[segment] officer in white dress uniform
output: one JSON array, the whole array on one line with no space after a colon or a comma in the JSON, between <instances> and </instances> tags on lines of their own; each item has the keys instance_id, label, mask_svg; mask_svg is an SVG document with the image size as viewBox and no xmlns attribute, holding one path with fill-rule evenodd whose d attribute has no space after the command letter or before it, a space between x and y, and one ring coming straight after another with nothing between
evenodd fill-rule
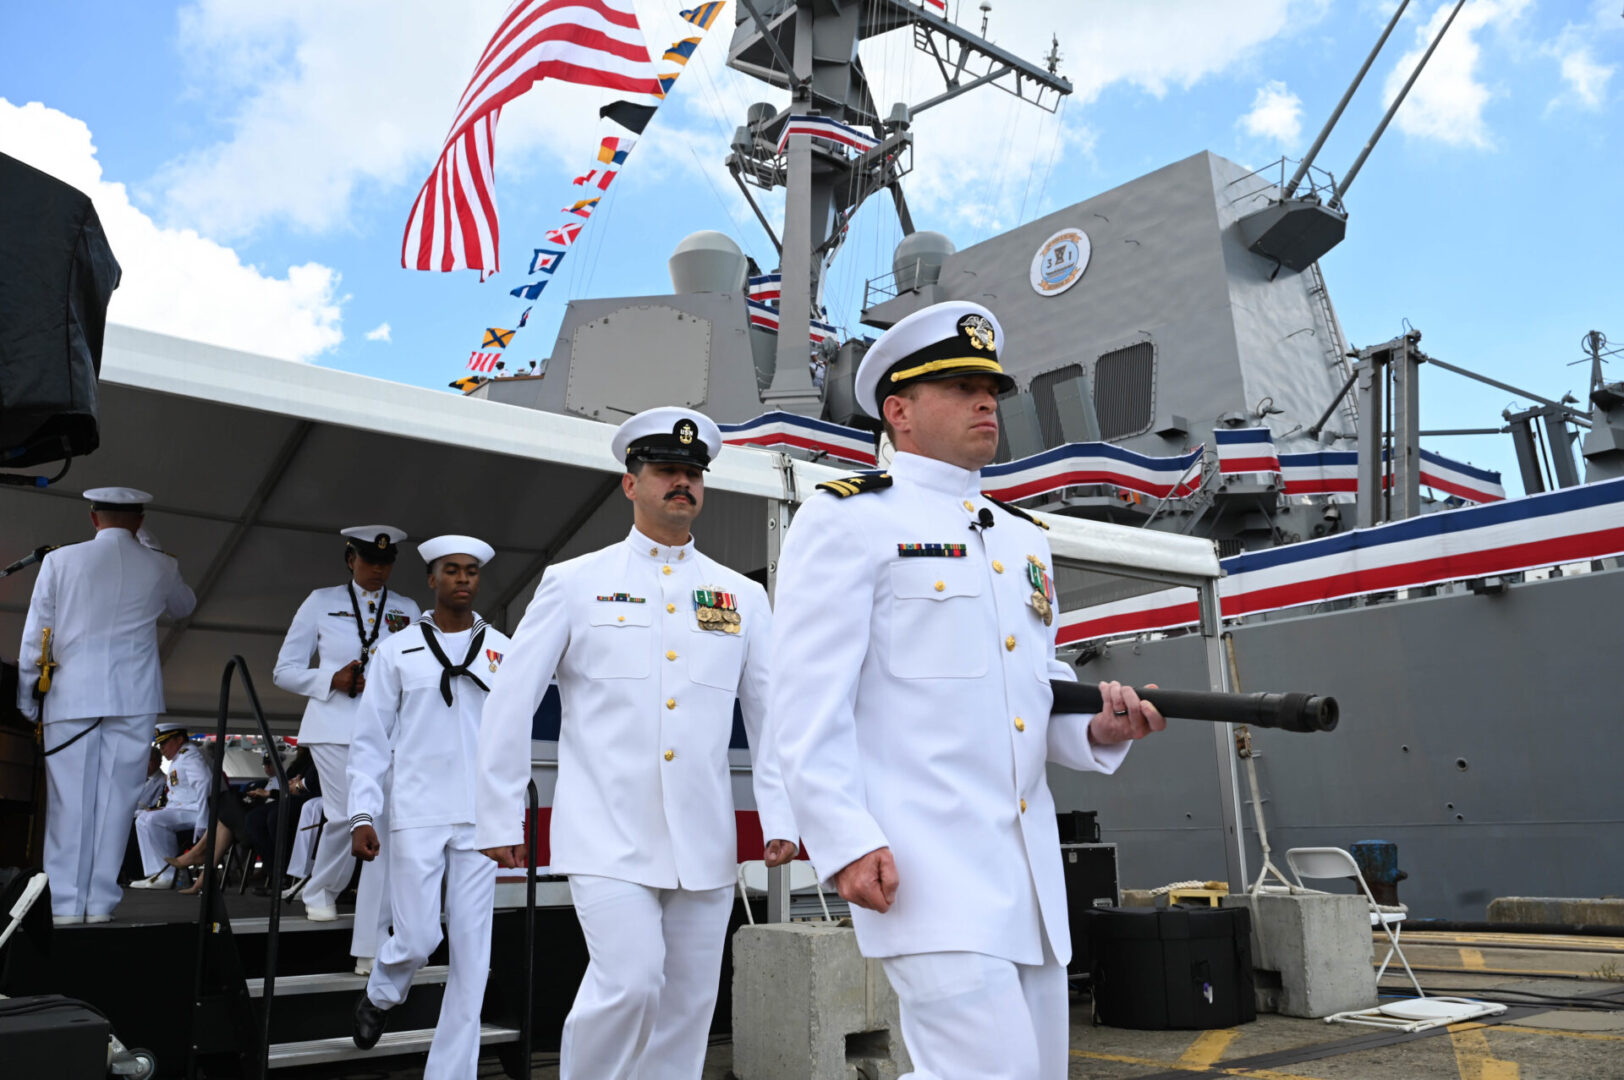
<instances>
[{"instance_id":1,"label":"officer in white dress uniform","mask_svg":"<svg viewBox=\"0 0 1624 1080\"><path fill-rule=\"evenodd\" d=\"M18 708L28 719L41 721L46 764L48 803L44 866L50 880L52 915L59 923L106 922L123 894L116 881L128 841L131 817L142 782L156 715L165 709L156 631L158 617L181 618L191 613L197 603L172 558L137 541L148 493L118 487L87 490L95 539L55 549L44 557L32 593L19 654ZM35 697L41 674L42 640L49 632L49 689L40 700Z\"/></svg>"},{"instance_id":2,"label":"officer in white dress uniform","mask_svg":"<svg viewBox=\"0 0 1624 1080\"><path fill-rule=\"evenodd\" d=\"M1013 385L996 360L1001 334L993 314L976 304L952 301L915 312L886 332L861 362L855 388L861 407L885 422L897 452L887 472L830 482L800 509L786 538L777 579L771 722L797 820L816 868L854 905L853 920L862 953L880 959L900 999L902 1032L919 1080L1062 1080L1067 1074L1069 1021L1065 969L1070 947L1055 808L1045 777L1046 762L1110 773L1133 740L1165 722L1128 687L1102 685L1109 707L1098 716L1052 715L1051 679L1075 677L1054 655L1056 601L1048 543L1034 518L979 494L979 471L997 452L997 394Z\"/></svg>"},{"instance_id":3,"label":"officer in white dress uniform","mask_svg":"<svg viewBox=\"0 0 1624 1080\"><path fill-rule=\"evenodd\" d=\"M405 532L385 524L345 528L345 557L352 579L343 585L314 590L300 606L286 636L273 671L273 682L283 689L309 698L298 734L300 744L309 747L320 778L326 816L311 876L302 891L308 919L327 922L337 918L336 900L355 870L349 839L346 778L350 740L369 664L381 643L405 629L422 614L416 602L389 589L387 584ZM367 971L387 923L386 863L379 861L364 866L357 892L352 952L359 960L357 971Z\"/></svg>"},{"instance_id":4,"label":"officer in white dress uniform","mask_svg":"<svg viewBox=\"0 0 1624 1080\"><path fill-rule=\"evenodd\" d=\"M755 762L753 784L770 866L794 857L796 832L774 756L763 744L770 610L763 587L697 552L689 528L702 507L704 470L721 448L720 430L705 416L683 408L655 408L625 421L611 445L627 469L621 488L633 505L634 526L624 542L548 568L514 637L512 652L487 704L480 736L476 844L506 867L523 859L523 797L531 772L531 720L556 671L563 711L550 838L552 872L566 874L591 961L562 1032L561 1080L696 1080L702 1071L736 876L737 841L727 753L736 698L739 702Z\"/></svg>"},{"instance_id":5,"label":"officer in white dress uniform","mask_svg":"<svg viewBox=\"0 0 1624 1080\"><path fill-rule=\"evenodd\" d=\"M136 801L136 810L153 809L158 807L164 798L168 782L167 776L161 768L162 755L155 743L149 751L148 776L139 791Z\"/></svg>"},{"instance_id":6,"label":"officer in white dress uniform","mask_svg":"<svg viewBox=\"0 0 1624 1080\"><path fill-rule=\"evenodd\" d=\"M132 881L129 887L168 889L174 880L174 869L163 861L180 853L177 832L186 831L195 836L200 831L199 822L200 814L206 827L206 810L212 770L206 755L189 743L187 729L180 723L165 723L157 725L154 743L170 764L166 794L160 807L136 812L135 828L146 878Z\"/></svg>"},{"instance_id":7,"label":"officer in white dress uniform","mask_svg":"<svg viewBox=\"0 0 1624 1080\"><path fill-rule=\"evenodd\" d=\"M374 824L388 802L390 835L387 847L393 934L383 942L366 989L357 1001L354 1040L361 1049L370 1049L382 1034L388 1010L404 1001L413 977L441 942L441 886L444 881L450 971L424 1074L426 1080L473 1078L478 1069L480 1014L489 969L496 865L474 848L475 778L481 712L509 648L509 640L473 612L481 573L495 553L487 543L472 537L448 534L419 544L436 606L411 629L390 639L374 658L351 744L348 793L354 853L372 861L381 849ZM377 780L393 767L393 782L388 793Z\"/></svg>"}]
</instances>

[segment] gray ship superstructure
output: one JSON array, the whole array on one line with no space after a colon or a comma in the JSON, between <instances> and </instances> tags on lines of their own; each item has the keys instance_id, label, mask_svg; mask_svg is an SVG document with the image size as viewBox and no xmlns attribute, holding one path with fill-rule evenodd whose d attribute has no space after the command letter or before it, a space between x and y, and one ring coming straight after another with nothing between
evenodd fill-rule
<instances>
[{"instance_id":1,"label":"gray ship superstructure","mask_svg":"<svg viewBox=\"0 0 1624 1080\"><path fill-rule=\"evenodd\" d=\"M1302 163L1255 170L1205 151L959 251L942 234L915 229L901 187L911 163L912 116L970 90L995 84L1043 107L1070 90L1055 64L1033 65L930 13L892 0L841 8L814 0L741 3L729 64L792 94L788 106L752 105L725 165L742 189L786 187L776 333L752 322L746 288L758 268L722 233L694 233L670 257L673 294L570 301L543 378L495 380L474 391L495 400L611 422L655 404L689 404L727 425L778 412L872 431L852 397L853 376L872 335L928 303L971 299L994 309L1006 330L1000 358L1018 385L1000 404L1002 463L1077 444L1107 445L1163 460L1203 448L1184 497L1155 499L1107 483L1071 485L1024 501L1037 509L1210 537L1224 556L1268 551L1416 518L1460 504L1423 484L1419 367L1428 363L1478 379L1456 359L1428 357L1416 331L1361 349L1346 342L1319 265L1348 224L1344 195L1403 95L1341 181L1312 165L1331 123ZM1604 663L1624 604L1624 572L1612 558L1394 589L1248 616L1233 623L1233 677L1241 689L1299 689L1338 696L1345 720L1334 736L1306 740L1264 732L1252 740L1274 847L1392 839L1409 874L1402 896L1421 914L1476 919L1491 896L1616 894L1624 843L1617 783L1624 714ZM1098 784L1057 769L1050 778L1063 807L1097 809L1130 885L1224 876L1221 800L1209 733L1184 727L1143 745L1120 777ZM1557 400L1485 379L1537 404L1487 421L1513 438L1528 494L1624 476L1624 385L1605 379L1605 339L1590 334L1591 401ZM893 200L904 233L889 275L866 284L860 332L814 347L801 330L821 314L822 285L854 208L873 193ZM1200 637L1174 628L1071 644L1080 677L1203 687ZM1214 432L1263 430L1279 454L1358 453L1358 490L1290 494L1278 475L1222 471ZM944 91L925 103L876 105L855 48L865 37L903 31L943 62ZM1146 586L1068 574L1060 580L1067 611L1133 596ZM865 133L866 151L781 135L793 116L829 117Z\"/></svg>"}]
</instances>

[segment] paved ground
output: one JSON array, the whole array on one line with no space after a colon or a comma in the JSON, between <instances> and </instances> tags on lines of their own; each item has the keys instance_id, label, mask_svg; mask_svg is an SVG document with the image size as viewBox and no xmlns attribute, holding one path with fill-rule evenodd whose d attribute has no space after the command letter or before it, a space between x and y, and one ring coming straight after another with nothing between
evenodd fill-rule
<instances>
[{"instance_id":1,"label":"paved ground","mask_svg":"<svg viewBox=\"0 0 1624 1080\"><path fill-rule=\"evenodd\" d=\"M1267 1015L1239 1028L1204 1032L1141 1032L1093 1026L1087 999L1078 998L1073 1011L1071 1080L1196 1080L1220 1077L1247 1077L1266 1080L1624 1080L1624 939L1531 938L1527 936L1417 934L1406 936L1406 954L1428 990L1520 1002L1503 1017L1410 1036L1318 1021ZM703 1080L730 1080L731 1047L723 1044L712 1047ZM557 1060L538 1055L533 1080L557 1080ZM1383 993L1402 994L1408 985L1402 973L1383 980ZM493 1080L503 1074L492 1062L479 1075Z\"/></svg>"}]
</instances>

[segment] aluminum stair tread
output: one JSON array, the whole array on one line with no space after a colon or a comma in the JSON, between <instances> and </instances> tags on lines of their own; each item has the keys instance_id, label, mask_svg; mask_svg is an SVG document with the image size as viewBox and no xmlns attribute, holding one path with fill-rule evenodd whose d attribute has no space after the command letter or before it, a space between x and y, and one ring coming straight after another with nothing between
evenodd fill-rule
<instances>
[{"instance_id":1,"label":"aluminum stair tread","mask_svg":"<svg viewBox=\"0 0 1624 1080\"><path fill-rule=\"evenodd\" d=\"M277 999L288 996L346 991L359 991L365 988L369 977L349 972L334 972L297 975L281 975L275 981L275 995ZM449 965L427 965L413 975L412 986L445 985L449 974ZM261 977L246 980L250 998L262 998L264 981Z\"/></svg>"},{"instance_id":2,"label":"aluminum stair tread","mask_svg":"<svg viewBox=\"0 0 1624 1080\"><path fill-rule=\"evenodd\" d=\"M375 1047L365 1051L358 1049L349 1035L304 1041L274 1044L270 1047L269 1068L285 1068L345 1060L376 1058L426 1051L432 1041L434 1028L385 1032ZM514 1042L520 1038L519 1030L483 1023L480 1029L481 1046Z\"/></svg>"}]
</instances>

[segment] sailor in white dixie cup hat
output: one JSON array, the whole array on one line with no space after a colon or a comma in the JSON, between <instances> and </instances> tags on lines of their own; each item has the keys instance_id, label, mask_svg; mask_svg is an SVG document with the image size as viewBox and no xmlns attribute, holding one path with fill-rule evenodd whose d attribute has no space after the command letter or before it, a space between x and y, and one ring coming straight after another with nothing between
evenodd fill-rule
<instances>
[{"instance_id":1,"label":"sailor in white dixie cup hat","mask_svg":"<svg viewBox=\"0 0 1624 1080\"><path fill-rule=\"evenodd\" d=\"M445 535L418 544L435 604L410 628L384 641L370 665L350 745L347 785L352 851L370 864L380 853L379 831L386 806L389 836L382 853L388 862L393 932L381 945L365 991L356 1002L354 1041L369 1050L383 1033L388 1011L406 999L413 977L441 942L441 887L444 883L450 970L424 1074L426 1080L458 1080L478 1071L480 1015L490 960L496 865L474 848L475 776L482 708L511 647L506 636L484 622L474 610L482 574L495 554L490 544L469 536ZM392 772L392 785L386 788L381 780Z\"/></svg>"},{"instance_id":2,"label":"sailor in white dixie cup hat","mask_svg":"<svg viewBox=\"0 0 1624 1080\"><path fill-rule=\"evenodd\" d=\"M156 630L159 617L181 618L192 613L197 599L181 578L176 559L147 548L136 539L151 495L125 486L86 490L95 539L51 550L41 562L30 601L19 652L18 708L28 720L42 722L48 797L44 866L49 876L53 917L60 923L106 922L123 895L117 883L136 799L143 783L155 716L165 709Z\"/></svg>"},{"instance_id":3,"label":"sailor in white dixie cup hat","mask_svg":"<svg viewBox=\"0 0 1624 1080\"><path fill-rule=\"evenodd\" d=\"M797 833L763 723L768 683L766 652L771 614L763 587L698 552L690 529L704 502L704 471L722 448L721 432L709 418L690 409L651 408L625 421L611 447L626 469L621 488L633 507L633 526L625 541L547 569L523 618L481 726L476 843L504 867L520 864L533 716L556 672L563 710L550 839L550 871L567 875L591 960L562 1033L560 1080L699 1080L710 1029L736 873L737 836L728 751L736 698L754 757L753 784L770 866L794 857Z\"/></svg>"},{"instance_id":4,"label":"sailor in white dixie cup hat","mask_svg":"<svg viewBox=\"0 0 1624 1080\"><path fill-rule=\"evenodd\" d=\"M302 893L308 918L318 922L337 919L336 897L346 886L356 865L350 851L346 774L352 730L369 664L381 644L409 627L422 613L414 600L387 587L405 532L389 525L362 525L341 530L349 579L342 585L315 589L301 604L286 635L273 670L273 681L279 688L308 698L298 735L300 745L309 747L320 779L325 818L314 867ZM387 925L387 865L379 860L364 866L358 890L351 948L360 973L368 970Z\"/></svg>"},{"instance_id":5,"label":"sailor in white dixie cup hat","mask_svg":"<svg viewBox=\"0 0 1624 1080\"><path fill-rule=\"evenodd\" d=\"M170 764L166 789L160 807L136 811L134 824L146 878L133 880L129 887L139 889L167 889L172 885L175 871L165 860L179 854L176 832L190 829L195 839L208 826L206 809L211 777L211 767L206 755L190 745L188 728L182 723L166 722L157 725L153 744Z\"/></svg>"},{"instance_id":6,"label":"sailor in white dixie cup hat","mask_svg":"<svg viewBox=\"0 0 1624 1080\"><path fill-rule=\"evenodd\" d=\"M997 453L997 395L1014 385L997 359L1003 335L995 315L977 303L949 302L921 309L890 328L861 361L855 384L860 405L883 422L897 450L888 470L829 482L798 511L784 545L777 580L770 729L779 748L792 804L819 872L849 900L862 954L880 959L899 998L902 1031L918 1080L1062 1080L1068 1073L1068 919L1054 804L1045 776L1048 762L1086 771L1113 772L1134 740L1165 722L1128 687L1102 685L1110 707L1097 716L1052 715L1051 679L1076 677L1054 654L1056 599L1049 546L1035 518L980 494L980 471Z\"/></svg>"}]
</instances>

